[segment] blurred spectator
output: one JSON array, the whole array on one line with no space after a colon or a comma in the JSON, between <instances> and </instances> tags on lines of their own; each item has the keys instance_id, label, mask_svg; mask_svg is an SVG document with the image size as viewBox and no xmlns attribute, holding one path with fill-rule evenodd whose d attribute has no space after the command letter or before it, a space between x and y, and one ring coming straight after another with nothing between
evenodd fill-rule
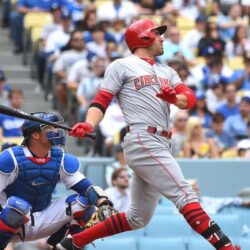
<instances>
[{"instance_id":1,"label":"blurred spectator","mask_svg":"<svg viewBox=\"0 0 250 250\"><path fill-rule=\"evenodd\" d=\"M113 1L108 1L101 4L97 10L97 13L98 21L110 21L110 22L116 19L120 19L126 21L126 23L129 23L133 17L137 15L137 11L135 6L132 2L128 1L120 0L111 0Z\"/></svg>"},{"instance_id":2,"label":"blurred spectator","mask_svg":"<svg viewBox=\"0 0 250 250\"><path fill-rule=\"evenodd\" d=\"M92 35L93 41L88 42L86 45L87 49L89 52L91 56L98 56L104 58L106 57L106 46L107 44L105 38L105 33L103 27L99 24L96 25L96 26L92 28Z\"/></svg>"},{"instance_id":3,"label":"blurred spectator","mask_svg":"<svg viewBox=\"0 0 250 250\"><path fill-rule=\"evenodd\" d=\"M182 151L184 142L185 142L186 138L186 126L188 119L188 115L187 111L183 110L181 110L175 114L173 121L173 127L171 130L173 134L172 137L172 152L173 156L177 156L178 157Z\"/></svg>"},{"instance_id":4,"label":"blurred spectator","mask_svg":"<svg viewBox=\"0 0 250 250\"><path fill-rule=\"evenodd\" d=\"M118 46L115 41L109 41L108 43L107 41L106 50L106 57L107 63L111 62L112 61L112 57L114 57L114 53L118 54L116 55L120 54L119 57L123 57L122 56L121 52L118 52Z\"/></svg>"},{"instance_id":5,"label":"blurred spectator","mask_svg":"<svg viewBox=\"0 0 250 250\"><path fill-rule=\"evenodd\" d=\"M223 104L217 108L216 112L220 113L226 118L224 119L228 118L228 117L239 113L239 105L237 100L236 91L236 86L233 84L229 84L225 86L225 92L226 102L227 103Z\"/></svg>"},{"instance_id":6,"label":"blurred spectator","mask_svg":"<svg viewBox=\"0 0 250 250\"><path fill-rule=\"evenodd\" d=\"M69 70L75 62L82 60L86 60L87 62L87 53L85 47L85 43L83 39L83 35L82 31L76 31L78 30L71 32L71 37L68 43L69 50L63 51L59 56L54 65L53 70L57 78L56 91L57 99L63 107L65 111L67 108L67 88L66 90L67 77Z\"/></svg>"},{"instance_id":7,"label":"blurred spectator","mask_svg":"<svg viewBox=\"0 0 250 250\"><path fill-rule=\"evenodd\" d=\"M244 140L240 140L237 144L237 154L239 158L241 158L250 159L249 157L250 155L249 156L250 150L250 139L242 139Z\"/></svg>"},{"instance_id":8,"label":"blurred spectator","mask_svg":"<svg viewBox=\"0 0 250 250\"><path fill-rule=\"evenodd\" d=\"M201 13L204 12L204 8L206 4L206 2L202 0L174 0L176 1L172 1L173 7L176 13L180 15L180 16L184 16L191 19L195 20L198 16L200 12Z\"/></svg>"},{"instance_id":9,"label":"blurred spectator","mask_svg":"<svg viewBox=\"0 0 250 250\"><path fill-rule=\"evenodd\" d=\"M211 129L206 133L206 135L208 138L212 138L214 139L216 143L220 154L221 154L225 151L228 150L236 145L235 142L235 141L232 135L226 131L224 131L224 123L225 119L223 115L219 113L214 113L216 114L212 115Z\"/></svg>"},{"instance_id":10,"label":"blurred spectator","mask_svg":"<svg viewBox=\"0 0 250 250\"><path fill-rule=\"evenodd\" d=\"M117 45L121 45L124 41L125 37L124 30L125 26L126 28L124 20L115 19L112 23L111 28L110 34L113 36Z\"/></svg>"},{"instance_id":11,"label":"blurred spectator","mask_svg":"<svg viewBox=\"0 0 250 250\"><path fill-rule=\"evenodd\" d=\"M172 68L176 71L183 65L185 65L183 58L177 55L175 56L174 56L170 58L166 61L167 65Z\"/></svg>"},{"instance_id":12,"label":"blurred spectator","mask_svg":"<svg viewBox=\"0 0 250 250\"><path fill-rule=\"evenodd\" d=\"M114 171L111 178L112 186L113 187L106 188L105 193L108 197L110 201L114 204L114 208L121 212L127 211L129 207L131 199L129 189L129 175L127 170L123 168L119 168L115 170Z\"/></svg>"},{"instance_id":13,"label":"blurred spectator","mask_svg":"<svg viewBox=\"0 0 250 250\"><path fill-rule=\"evenodd\" d=\"M62 29L61 20L61 7L57 4L53 4L50 11L52 15L53 19L53 23L48 24L43 27L40 34L38 47L36 48L35 53L35 63L36 65L39 83L43 84L46 64L46 60L47 54L46 56L45 49L47 40L51 33L52 33L60 29Z\"/></svg>"},{"instance_id":14,"label":"blurred spectator","mask_svg":"<svg viewBox=\"0 0 250 250\"><path fill-rule=\"evenodd\" d=\"M78 25L84 17L84 13L87 7L87 5L85 0L73 0L71 1L67 1L65 5L65 6L69 12L72 18L72 20L77 28L78 28Z\"/></svg>"},{"instance_id":15,"label":"blurred spectator","mask_svg":"<svg viewBox=\"0 0 250 250\"><path fill-rule=\"evenodd\" d=\"M164 49L164 54L158 58L162 62L167 60L176 55L183 57L184 61L189 65L194 66L196 63L195 58L192 52L192 51L187 48L182 46L181 44L180 33L177 27L174 26L170 27L169 28L169 39L165 40L164 45L163 43Z\"/></svg>"},{"instance_id":16,"label":"blurred spectator","mask_svg":"<svg viewBox=\"0 0 250 250\"><path fill-rule=\"evenodd\" d=\"M95 27L97 23L97 19L96 12L95 10L87 10L83 20L82 21L78 23L78 28L84 31L85 32L91 31L93 27ZM88 41L85 36L86 43L87 41L88 43Z\"/></svg>"},{"instance_id":17,"label":"blurred spectator","mask_svg":"<svg viewBox=\"0 0 250 250\"><path fill-rule=\"evenodd\" d=\"M70 14L67 10L63 9L61 15L61 21L62 29L59 29L51 33L48 37L45 48L45 52L49 55L49 60L50 62L54 62L57 58L59 56L61 48L65 46L68 42L70 39L70 35L73 29L72 19L71 18Z\"/></svg>"},{"instance_id":18,"label":"blurred spectator","mask_svg":"<svg viewBox=\"0 0 250 250\"><path fill-rule=\"evenodd\" d=\"M9 25L9 18L11 11L11 0L3 0L2 13L1 15L2 17L1 23L3 28L8 27Z\"/></svg>"},{"instance_id":19,"label":"blurred spectator","mask_svg":"<svg viewBox=\"0 0 250 250\"><path fill-rule=\"evenodd\" d=\"M242 14L242 9L241 5L237 4L233 4L230 8L228 14L226 15L220 15L217 22L219 29L220 36L222 40L226 41L230 40L234 37L236 28L239 24L247 24L241 16Z\"/></svg>"},{"instance_id":20,"label":"blurred spectator","mask_svg":"<svg viewBox=\"0 0 250 250\"><path fill-rule=\"evenodd\" d=\"M156 14L161 14L159 13L165 14L168 12L170 5L169 7L169 2L165 0L132 0L133 3L135 3L139 14L151 14L149 15Z\"/></svg>"},{"instance_id":21,"label":"blurred spectator","mask_svg":"<svg viewBox=\"0 0 250 250\"><path fill-rule=\"evenodd\" d=\"M11 87L5 84L6 78L3 70L1 68L0 71L0 102L1 104L8 105L8 96L11 88L9 88Z\"/></svg>"},{"instance_id":22,"label":"blurred spectator","mask_svg":"<svg viewBox=\"0 0 250 250\"><path fill-rule=\"evenodd\" d=\"M24 121L23 119L15 117L2 114L0 114L0 141L7 137L20 137L22 136L21 127ZM10 91L8 98L10 107L17 109L21 109L23 105L24 99L22 91L17 89L14 89Z\"/></svg>"},{"instance_id":23,"label":"blurred spectator","mask_svg":"<svg viewBox=\"0 0 250 250\"><path fill-rule=\"evenodd\" d=\"M198 44L200 40L204 35L207 20L207 16L206 16L203 14L202 14L198 16L195 21L196 25L195 28L189 31L182 40L181 43L182 46L193 50L196 50L198 46Z\"/></svg>"},{"instance_id":24,"label":"blurred spectator","mask_svg":"<svg viewBox=\"0 0 250 250\"><path fill-rule=\"evenodd\" d=\"M234 81L234 82L238 88L244 91L246 90L250 90L250 50L244 53L244 65L245 65L244 69L236 70L233 75L232 77Z\"/></svg>"},{"instance_id":25,"label":"blurred spectator","mask_svg":"<svg viewBox=\"0 0 250 250\"><path fill-rule=\"evenodd\" d=\"M37 1L29 0L18 0L16 3L16 11L13 11L10 16L10 21L11 37L13 40L15 45L15 49L14 51L15 53L19 53L23 51L23 36L24 28L23 23L24 15L28 13L29 12L49 12L52 6L53 2L53 0L41 0Z\"/></svg>"},{"instance_id":26,"label":"blurred spectator","mask_svg":"<svg viewBox=\"0 0 250 250\"><path fill-rule=\"evenodd\" d=\"M194 78L186 65L182 63L176 70L182 81L182 83L186 84L188 87L194 90L200 89L200 87L198 83L196 82L195 78Z\"/></svg>"},{"instance_id":27,"label":"blurred spectator","mask_svg":"<svg viewBox=\"0 0 250 250\"><path fill-rule=\"evenodd\" d=\"M232 73L228 66L224 64L223 65L222 57L218 55L217 51L211 46L210 46L205 49L204 50L202 56L204 57L205 61L205 65L203 64L198 65L192 69L191 70L192 75L193 75L197 82L201 85L203 89L206 89L210 87L216 82L220 81L224 81L226 83L230 82L232 77Z\"/></svg>"},{"instance_id":28,"label":"blurred spectator","mask_svg":"<svg viewBox=\"0 0 250 250\"><path fill-rule=\"evenodd\" d=\"M96 58L93 58L90 65L90 69L92 73L92 74L88 75L84 75L84 70L82 79L78 78L80 83L77 89L77 94L76 92L77 99L79 103L79 119L80 121L85 120L86 112L90 104L90 103L96 94L101 83L102 83L106 66L105 61L103 58L99 57L94 57ZM72 90L72 86L77 85L78 85L77 81L72 81L73 77L71 75L68 84L70 84ZM83 62L81 60L81 62L80 66ZM78 69L81 70L81 68ZM77 77L74 78L77 79Z\"/></svg>"},{"instance_id":29,"label":"blurred spectator","mask_svg":"<svg viewBox=\"0 0 250 250\"><path fill-rule=\"evenodd\" d=\"M202 196L200 192L200 189L199 184L197 179L189 179L188 182L196 193L198 197L201 204L201 205L208 214L216 214L222 210L224 208L230 206L239 206L250 207L250 202L239 197L222 197L220 198L216 197L212 197Z\"/></svg>"},{"instance_id":30,"label":"blurred spectator","mask_svg":"<svg viewBox=\"0 0 250 250\"><path fill-rule=\"evenodd\" d=\"M203 128L210 128L211 119L211 115L208 109L207 110L206 100L206 96L204 92L200 90L196 91L196 105L189 111L192 116L196 116L199 117L200 120Z\"/></svg>"},{"instance_id":31,"label":"blurred spectator","mask_svg":"<svg viewBox=\"0 0 250 250\"><path fill-rule=\"evenodd\" d=\"M216 23L212 22L207 22L205 30L205 36L202 38L200 40L198 44L198 56L205 56L206 54L208 49L213 48L214 51L213 52L216 56L220 56L221 57L223 55L225 47L225 42L220 37L219 31Z\"/></svg>"},{"instance_id":32,"label":"blurred spectator","mask_svg":"<svg viewBox=\"0 0 250 250\"><path fill-rule=\"evenodd\" d=\"M105 114L104 118L100 124L100 130L104 138L104 147L105 155L109 156L113 154L113 151L115 143L115 136L122 131L120 130L126 126L124 118L120 107L118 103L116 98L113 98L112 102L111 102L106 111Z\"/></svg>"},{"instance_id":33,"label":"blurred spectator","mask_svg":"<svg viewBox=\"0 0 250 250\"><path fill-rule=\"evenodd\" d=\"M182 155L186 158L198 159L199 158L218 158L219 156L218 148L217 147L214 140L210 138L206 138L205 134L203 130L202 125L200 118L196 117L191 117L188 119L187 126L187 134L186 141L184 144L183 149L184 155Z\"/></svg>"},{"instance_id":34,"label":"blurred spectator","mask_svg":"<svg viewBox=\"0 0 250 250\"><path fill-rule=\"evenodd\" d=\"M239 140L248 136L248 130L247 125L250 120L250 97L246 96L241 99L241 100L239 108L239 114L236 114L231 116L226 119L224 126L225 131L226 131L232 135L236 140Z\"/></svg>"},{"instance_id":35,"label":"blurred spectator","mask_svg":"<svg viewBox=\"0 0 250 250\"><path fill-rule=\"evenodd\" d=\"M248 37L247 30L247 26L243 25L238 25L236 28L233 38L227 42L226 47L226 51L225 49L227 59L229 60L234 57L241 56L243 56L246 50L250 49L250 40Z\"/></svg>"},{"instance_id":36,"label":"blurred spectator","mask_svg":"<svg viewBox=\"0 0 250 250\"><path fill-rule=\"evenodd\" d=\"M208 110L212 113L215 113L218 108L226 103L225 92L225 83L222 81L218 81L220 82L214 82L206 92L206 99L210 101L207 102L207 106Z\"/></svg>"}]
</instances>

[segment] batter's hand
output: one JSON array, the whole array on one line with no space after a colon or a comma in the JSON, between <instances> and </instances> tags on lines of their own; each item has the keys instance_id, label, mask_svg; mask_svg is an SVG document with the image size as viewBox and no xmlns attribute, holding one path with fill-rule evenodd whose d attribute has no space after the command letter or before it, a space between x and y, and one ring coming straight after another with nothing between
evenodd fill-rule
<instances>
[{"instance_id":1,"label":"batter's hand","mask_svg":"<svg viewBox=\"0 0 250 250\"><path fill-rule=\"evenodd\" d=\"M72 129L69 133L69 135L75 137L82 138L84 139L87 135L89 133L94 133L94 129L92 125L91 124L87 122L82 122L84 123L77 123Z\"/></svg>"},{"instance_id":2,"label":"batter's hand","mask_svg":"<svg viewBox=\"0 0 250 250\"><path fill-rule=\"evenodd\" d=\"M156 94L157 97L160 98L165 101L172 104L176 104L178 100L176 91L171 87L169 86L162 86L160 89L163 91L161 92Z\"/></svg>"}]
</instances>

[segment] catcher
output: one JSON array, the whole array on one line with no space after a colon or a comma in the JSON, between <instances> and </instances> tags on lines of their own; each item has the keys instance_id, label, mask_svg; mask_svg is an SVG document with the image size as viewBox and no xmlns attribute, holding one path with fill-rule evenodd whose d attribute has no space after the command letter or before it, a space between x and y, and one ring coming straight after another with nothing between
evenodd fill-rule
<instances>
[{"instance_id":1,"label":"catcher","mask_svg":"<svg viewBox=\"0 0 250 250\"><path fill-rule=\"evenodd\" d=\"M56 129L52 126L45 125L37 122L26 120L22 127L24 139L21 146L15 146L5 150L0 155L0 204L2 205L0 215L0 250L4 250L9 242L30 241L50 236L47 242L52 249L64 237L66 233L73 234L82 230L87 226L92 226L98 219L103 220L115 212L110 201L103 195L103 191L99 187L95 187L83 174L79 172L80 164L76 157L64 151L60 146L65 146L65 131L61 129ZM59 181L77 193L66 198L59 198L52 201L52 193ZM35 113L34 116L56 123L62 123L63 119L60 115L53 113ZM95 206L100 207L95 213ZM90 219L90 224L86 224Z\"/></svg>"}]
</instances>

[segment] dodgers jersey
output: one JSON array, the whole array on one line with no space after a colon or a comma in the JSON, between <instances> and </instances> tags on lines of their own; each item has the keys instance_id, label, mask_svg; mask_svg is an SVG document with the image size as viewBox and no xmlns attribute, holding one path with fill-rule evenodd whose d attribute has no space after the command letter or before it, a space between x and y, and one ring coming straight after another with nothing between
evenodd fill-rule
<instances>
[{"instance_id":1,"label":"dodgers jersey","mask_svg":"<svg viewBox=\"0 0 250 250\"><path fill-rule=\"evenodd\" d=\"M181 80L177 73L171 68L165 65L156 62L152 65L148 62L134 55L129 56L129 57L118 59L111 63L106 70L103 83L100 88L117 96L120 105L127 125L138 124L144 124L154 126L159 126L167 130L170 130L170 122L169 118L170 114L170 104L155 96L157 93L161 92L160 86L168 85L174 88L180 84L182 84Z\"/></svg>"}]
</instances>

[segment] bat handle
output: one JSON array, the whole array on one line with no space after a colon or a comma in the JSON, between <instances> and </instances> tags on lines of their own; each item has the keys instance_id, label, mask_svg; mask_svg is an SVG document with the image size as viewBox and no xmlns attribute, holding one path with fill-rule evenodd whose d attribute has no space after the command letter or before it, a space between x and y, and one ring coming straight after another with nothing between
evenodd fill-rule
<instances>
[{"instance_id":1,"label":"bat handle","mask_svg":"<svg viewBox=\"0 0 250 250\"><path fill-rule=\"evenodd\" d=\"M88 137L94 140L96 137L96 133L86 133L86 137Z\"/></svg>"}]
</instances>

